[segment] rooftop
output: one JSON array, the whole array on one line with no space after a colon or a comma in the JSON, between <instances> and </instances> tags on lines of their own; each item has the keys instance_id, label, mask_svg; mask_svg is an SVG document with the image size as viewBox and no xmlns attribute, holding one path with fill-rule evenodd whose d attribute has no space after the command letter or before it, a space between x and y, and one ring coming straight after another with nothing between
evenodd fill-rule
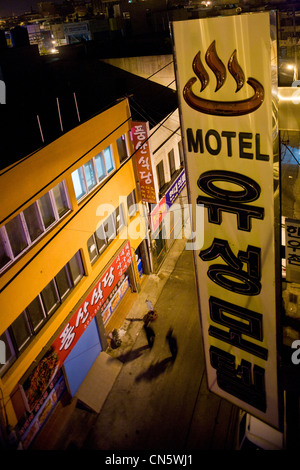
<instances>
[{"instance_id":1,"label":"rooftop","mask_svg":"<svg viewBox=\"0 0 300 470\"><path fill-rule=\"evenodd\" d=\"M128 96L130 102L134 103L131 109L133 120L149 120L150 128L156 125L177 107L177 97L175 91L146 79L136 76L104 62L84 43L74 46L64 46L60 54L54 57L39 56L36 46L0 50L0 73L6 85L6 104L0 106L0 124L1 150L0 169L5 168L51 142L78 125L115 104L118 100Z\"/></svg>"}]
</instances>

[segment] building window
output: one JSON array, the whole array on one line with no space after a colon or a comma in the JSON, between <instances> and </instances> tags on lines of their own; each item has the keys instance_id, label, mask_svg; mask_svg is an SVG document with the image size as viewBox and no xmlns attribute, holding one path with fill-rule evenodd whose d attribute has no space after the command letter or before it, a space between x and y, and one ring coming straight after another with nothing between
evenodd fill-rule
<instances>
[{"instance_id":1,"label":"building window","mask_svg":"<svg viewBox=\"0 0 300 470\"><path fill-rule=\"evenodd\" d=\"M38 200L36 201L15 217L0 228L0 271L4 270L35 242L47 231L51 229L70 209L67 192L64 182L61 182Z\"/></svg>"},{"instance_id":2,"label":"building window","mask_svg":"<svg viewBox=\"0 0 300 470\"><path fill-rule=\"evenodd\" d=\"M95 236L94 234L88 239L87 244L87 246L89 254L91 264L93 264L95 262L99 255L99 251L97 248L96 239L95 241Z\"/></svg>"},{"instance_id":3,"label":"building window","mask_svg":"<svg viewBox=\"0 0 300 470\"><path fill-rule=\"evenodd\" d=\"M178 143L178 147L180 162L180 166L183 167L184 167L184 159L183 146L182 141L181 139Z\"/></svg>"},{"instance_id":4,"label":"building window","mask_svg":"<svg viewBox=\"0 0 300 470\"><path fill-rule=\"evenodd\" d=\"M113 239L117 238L116 237L116 232L115 219L114 214L111 214L106 220L103 225L104 234L107 246Z\"/></svg>"},{"instance_id":5,"label":"building window","mask_svg":"<svg viewBox=\"0 0 300 470\"><path fill-rule=\"evenodd\" d=\"M164 166L163 159L156 167L158 182L159 189L160 191L165 184Z\"/></svg>"},{"instance_id":6,"label":"building window","mask_svg":"<svg viewBox=\"0 0 300 470\"><path fill-rule=\"evenodd\" d=\"M54 208L51 202L50 195L51 194L47 193L38 200L38 204L41 212L44 225L45 229L52 225L55 220Z\"/></svg>"},{"instance_id":7,"label":"building window","mask_svg":"<svg viewBox=\"0 0 300 470\"><path fill-rule=\"evenodd\" d=\"M47 315L49 315L53 313L59 305L60 301L58 292L56 288L56 286L53 280L42 290L41 295L43 302Z\"/></svg>"},{"instance_id":8,"label":"building window","mask_svg":"<svg viewBox=\"0 0 300 470\"><path fill-rule=\"evenodd\" d=\"M106 247L109 243L109 238L114 232L114 226L112 226L112 220L111 215L110 217L106 219L105 223L104 223L99 227L98 228L95 233L96 235L96 241L99 253L101 253Z\"/></svg>"},{"instance_id":9,"label":"building window","mask_svg":"<svg viewBox=\"0 0 300 470\"><path fill-rule=\"evenodd\" d=\"M25 310L26 313L29 319L34 332L37 332L40 327L43 323L45 321L46 317L41 301L40 296L37 296L29 305Z\"/></svg>"},{"instance_id":10,"label":"building window","mask_svg":"<svg viewBox=\"0 0 300 470\"><path fill-rule=\"evenodd\" d=\"M104 150L104 155L106 168L107 174L114 170L114 163L112 154L110 146Z\"/></svg>"},{"instance_id":11,"label":"building window","mask_svg":"<svg viewBox=\"0 0 300 470\"><path fill-rule=\"evenodd\" d=\"M72 283L68 273L67 265L55 276L55 280L57 287L59 295L61 301L63 301L66 296L70 293L72 287Z\"/></svg>"},{"instance_id":12,"label":"building window","mask_svg":"<svg viewBox=\"0 0 300 470\"><path fill-rule=\"evenodd\" d=\"M56 186L52 189L53 195L58 214L58 217L61 218L69 211L70 207L69 201L68 200L67 193L64 181L62 182L61 182Z\"/></svg>"},{"instance_id":13,"label":"building window","mask_svg":"<svg viewBox=\"0 0 300 470\"><path fill-rule=\"evenodd\" d=\"M91 160L88 162L83 166L84 170L85 178L87 186L88 191L91 191L94 187L96 184L96 178L93 165L93 161Z\"/></svg>"},{"instance_id":14,"label":"building window","mask_svg":"<svg viewBox=\"0 0 300 470\"><path fill-rule=\"evenodd\" d=\"M23 212L28 229L30 237L32 242L36 240L43 233L44 229L44 228L41 216L36 202L30 206L26 209Z\"/></svg>"},{"instance_id":15,"label":"building window","mask_svg":"<svg viewBox=\"0 0 300 470\"><path fill-rule=\"evenodd\" d=\"M72 179L76 197L77 200L81 199L86 193L85 184L82 168L79 168L72 173Z\"/></svg>"},{"instance_id":16,"label":"building window","mask_svg":"<svg viewBox=\"0 0 300 470\"><path fill-rule=\"evenodd\" d=\"M87 246L91 263L92 265L96 261L101 254L107 247L111 243L126 224L124 214L122 203L110 216L106 218L104 222L99 226L94 234L89 238L87 242Z\"/></svg>"},{"instance_id":17,"label":"building window","mask_svg":"<svg viewBox=\"0 0 300 470\"><path fill-rule=\"evenodd\" d=\"M28 320L27 320L26 316L23 311L23 313L22 314L18 316L11 326L11 330L13 334L14 339L17 351L21 352L29 341L32 335Z\"/></svg>"},{"instance_id":18,"label":"building window","mask_svg":"<svg viewBox=\"0 0 300 470\"><path fill-rule=\"evenodd\" d=\"M104 160L104 156L102 152L95 157L95 161L97 173L97 175L99 182L106 177L106 170Z\"/></svg>"},{"instance_id":19,"label":"building window","mask_svg":"<svg viewBox=\"0 0 300 470\"><path fill-rule=\"evenodd\" d=\"M129 217L133 217L136 214L137 210L135 192L135 190L134 190L127 196L127 200L128 212Z\"/></svg>"},{"instance_id":20,"label":"building window","mask_svg":"<svg viewBox=\"0 0 300 470\"><path fill-rule=\"evenodd\" d=\"M5 356L5 364L2 365L0 361L0 376L1 378L15 360L16 356L11 337L8 330L6 330L0 337L0 348L4 343L4 347L1 351Z\"/></svg>"},{"instance_id":21,"label":"building window","mask_svg":"<svg viewBox=\"0 0 300 470\"><path fill-rule=\"evenodd\" d=\"M0 270L4 267L12 260L13 256L7 237L7 235L3 227L1 228L0 229Z\"/></svg>"},{"instance_id":22,"label":"building window","mask_svg":"<svg viewBox=\"0 0 300 470\"><path fill-rule=\"evenodd\" d=\"M170 173L170 174L171 179L172 177L175 173L176 172L175 163L174 149L172 149L168 154L169 165Z\"/></svg>"},{"instance_id":23,"label":"building window","mask_svg":"<svg viewBox=\"0 0 300 470\"><path fill-rule=\"evenodd\" d=\"M126 135L124 134L118 139L117 140L117 145L119 156L120 163L122 163L128 156L128 154L126 142Z\"/></svg>"},{"instance_id":24,"label":"building window","mask_svg":"<svg viewBox=\"0 0 300 470\"><path fill-rule=\"evenodd\" d=\"M120 204L120 206L115 210L114 214L113 218L114 216L115 225L117 234L120 232L125 225L124 213L122 204Z\"/></svg>"},{"instance_id":25,"label":"building window","mask_svg":"<svg viewBox=\"0 0 300 470\"><path fill-rule=\"evenodd\" d=\"M14 361L19 354L23 351L33 336L36 335L54 312L84 275L84 270L79 250L71 259L47 285L39 294L25 309L10 326L6 332L1 335L0 340L4 341L6 348L6 362L5 367L0 367L0 376L2 376Z\"/></svg>"},{"instance_id":26,"label":"building window","mask_svg":"<svg viewBox=\"0 0 300 470\"><path fill-rule=\"evenodd\" d=\"M9 241L12 251L14 257L16 257L28 246L28 242L26 237L26 233L20 215L19 215L13 219L6 224L5 227Z\"/></svg>"},{"instance_id":27,"label":"building window","mask_svg":"<svg viewBox=\"0 0 300 470\"><path fill-rule=\"evenodd\" d=\"M81 280L84 275L84 270L82 260L80 253L80 251L78 251L71 259L68 263L69 273L70 276L74 287L75 286L76 286L80 280Z\"/></svg>"},{"instance_id":28,"label":"building window","mask_svg":"<svg viewBox=\"0 0 300 470\"><path fill-rule=\"evenodd\" d=\"M75 194L77 201L79 201L99 184L106 177L114 170L114 161L110 145L94 157L81 167L76 170L72 173L72 178Z\"/></svg>"}]
</instances>

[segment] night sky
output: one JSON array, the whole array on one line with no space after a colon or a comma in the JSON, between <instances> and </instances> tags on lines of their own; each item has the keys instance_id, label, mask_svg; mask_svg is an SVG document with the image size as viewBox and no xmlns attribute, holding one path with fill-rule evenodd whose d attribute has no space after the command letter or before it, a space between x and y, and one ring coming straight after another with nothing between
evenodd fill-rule
<instances>
[{"instance_id":1,"label":"night sky","mask_svg":"<svg viewBox=\"0 0 300 470\"><path fill-rule=\"evenodd\" d=\"M41 0L0 0L0 17L5 16L9 16L13 14L18 15L22 14L26 11L30 11L31 7L34 9L37 9L37 3ZM53 3L61 3L59 2L53 1L55 2Z\"/></svg>"}]
</instances>

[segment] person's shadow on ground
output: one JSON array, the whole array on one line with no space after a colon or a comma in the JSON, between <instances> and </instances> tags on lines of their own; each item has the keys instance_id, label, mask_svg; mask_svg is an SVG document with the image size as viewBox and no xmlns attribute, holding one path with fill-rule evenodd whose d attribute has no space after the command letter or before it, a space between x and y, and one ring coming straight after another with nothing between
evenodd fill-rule
<instances>
[{"instance_id":1,"label":"person's shadow on ground","mask_svg":"<svg viewBox=\"0 0 300 470\"><path fill-rule=\"evenodd\" d=\"M153 365L152 365L145 371L139 374L135 379L136 383L142 380L147 380L149 381L154 379L166 371L168 367L172 364L173 364L173 359L172 357L168 357L157 363Z\"/></svg>"}]
</instances>

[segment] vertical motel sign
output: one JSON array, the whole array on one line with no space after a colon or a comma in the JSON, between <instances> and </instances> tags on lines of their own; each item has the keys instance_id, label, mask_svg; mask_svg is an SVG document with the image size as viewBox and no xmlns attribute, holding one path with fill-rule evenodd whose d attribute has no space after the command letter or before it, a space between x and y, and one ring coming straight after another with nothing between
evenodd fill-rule
<instances>
[{"instance_id":1,"label":"vertical motel sign","mask_svg":"<svg viewBox=\"0 0 300 470\"><path fill-rule=\"evenodd\" d=\"M277 241L275 230L277 213L273 174L273 166L278 160L278 144L276 107L272 101L275 95L273 87L277 85L277 70L273 62L276 58L276 32L274 15L269 13L257 13L236 16L207 18L172 23L177 86L187 171L189 201L192 205L203 204L205 208L204 241L202 248L194 251L200 314L204 344L208 387L212 391L274 427L280 427L280 421L277 367L277 338L276 334L278 270L275 266Z\"/></svg>"}]
</instances>

